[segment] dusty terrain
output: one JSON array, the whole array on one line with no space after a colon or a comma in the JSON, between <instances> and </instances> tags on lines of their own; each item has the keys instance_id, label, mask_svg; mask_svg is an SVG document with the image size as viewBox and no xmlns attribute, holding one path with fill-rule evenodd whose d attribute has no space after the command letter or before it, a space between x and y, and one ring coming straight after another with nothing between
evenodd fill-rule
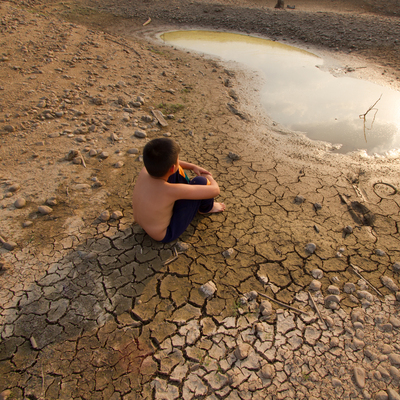
<instances>
[{"instance_id":1,"label":"dusty terrain","mask_svg":"<svg viewBox=\"0 0 400 400\"><path fill-rule=\"evenodd\" d=\"M272 1L168 1L42 1L1 2L0 107L0 235L2 240L0 288L0 391L11 399L155 399L358 398L398 398L400 356L398 291L399 251L400 161L396 158L370 157L363 154L341 155L331 153L331 144L312 142L273 123L256 104L257 77L219 62L163 46L154 39L155 33L176 27L204 27L258 34L328 55L336 66L364 67L351 74L399 89L399 6L397 2L359 1L299 1L294 9L274 10ZM183 158L208 168L220 184L226 213L197 218L178 243L162 245L151 240L132 220L130 197L136 175L142 166L141 151L147 139L168 134L181 144ZM252 289L307 312L307 316L260 298L239 300ZM218 290L208 298L199 293L199 287L212 280ZM163 128L152 115L155 108L170 116ZM360 266L362 274L383 296L359 279L350 265ZM307 295L310 288L326 323L321 321ZM143 139L134 135L138 130L147 134ZM241 159L229 158L230 151Z\"/></svg>"}]
</instances>

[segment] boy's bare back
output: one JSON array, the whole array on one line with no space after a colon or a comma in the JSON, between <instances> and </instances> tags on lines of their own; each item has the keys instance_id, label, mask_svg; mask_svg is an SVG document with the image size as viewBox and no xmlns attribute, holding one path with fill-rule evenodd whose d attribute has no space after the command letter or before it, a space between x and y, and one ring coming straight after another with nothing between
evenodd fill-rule
<instances>
[{"instance_id":1,"label":"boy's bare back","mask_svg":"<svg viewBox=\"0 0 400 400\"><path fill-rule=\"evenodd\" d=\"M178 160L177 164L187 169L198 168L203 176L206 176L210 184L205 186L199 185L192 185L175 183L173 184L167 182L167 176L162 178L156 178L150 175L144 167L139 174L133 192L132 202L134 219L153 239L160 241L164 238L171 219L175 201L181 199L200 199L213 198L219 194L219 187L209 172L189 163L183 162ZM224 211L225 207L224 203L217 203L215 202L211 213ZM175 166L171 172L175 173L179 166Z\"/></svg>"}]
</instances>

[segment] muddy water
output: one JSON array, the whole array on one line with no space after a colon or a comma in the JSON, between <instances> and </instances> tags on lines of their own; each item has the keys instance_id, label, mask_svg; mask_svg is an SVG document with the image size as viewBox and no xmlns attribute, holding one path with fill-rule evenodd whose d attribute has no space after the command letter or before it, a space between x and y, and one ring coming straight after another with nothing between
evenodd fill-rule
<instances>
[{"instance_id":1,"label":"muddy water","mask_svg":"<svg viewBox=\"0 0 400 400\"><path fill-rule=\"evenodd\" d=\"M260 73L265 82L261 89L261 102L269 116L287 128L305 133L310 139L326 141L335 144L338 152L345 153L357 150L365 150L370 154L396 153L394 149L400 149L400 93L373 83L345 76L345 72L351 72L344 69L331 70L324 65L324 60L309 52L284 44L251 36L220 32L200 31L176 31L162 34L160 38L167 44L241 63Z\"/></svg>"}]
</instances>

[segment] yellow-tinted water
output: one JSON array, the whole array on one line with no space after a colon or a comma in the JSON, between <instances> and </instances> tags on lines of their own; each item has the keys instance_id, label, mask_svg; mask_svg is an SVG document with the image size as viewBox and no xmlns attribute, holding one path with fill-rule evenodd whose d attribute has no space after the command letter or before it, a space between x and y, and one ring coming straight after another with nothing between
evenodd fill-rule
<instances>
[{"instance_id":1,"label":"yellow-tinted water","mask_svg":"<svg viewBox=\"0 0 400 400\"><path fill-rule=\"evenodd\" d=\"M348 77L336 77L322 68L323 60L312 53L284 44L260 38L237 34L207 31L176 31L162 34L161 39L167 44L219 57L224 60L239 62L262 73L265 83L261 89L261 101L271 118L290 129L303 132L311 139L343 144L339 152L345 153L359 149L365 149L370 154L376 153L381 154L394 149L400 149L400 93L396 91L365 81ZM366 116L366 120L360 117L380 98L379 102Z\"/></svg>"}]
</instances>

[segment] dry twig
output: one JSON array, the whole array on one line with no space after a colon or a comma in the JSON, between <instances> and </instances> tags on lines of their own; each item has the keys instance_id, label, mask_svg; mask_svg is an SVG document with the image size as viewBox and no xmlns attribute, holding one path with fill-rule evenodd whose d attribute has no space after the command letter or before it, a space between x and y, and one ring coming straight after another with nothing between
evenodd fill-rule
<instances>
[{"instance_id":1,"label":"dry twig","mask_svg":"<svg viewBox=\"0 0 400 400\"><path fill-rule=\"evenodd\" d=\"M383 297L383 294L376 288L365 278L359 273L360 272L358 271L362 269L358 267L353 265L354 264L350 264L353 270L359 278L363 279L379 296Z\"/></svg>"},{"instance_id":2,"label":"dry twig","mask_svg":"<svg viewBox=\"0 0 400 400\"><path fill-rule=\"evenodd\" d=\"M303 314L308 315L308 313L306 312L291 306L286 304L286 303L281 302L265 294L258 292L259 295L268 299L282 306L292 310Z\"/></svg>"},{"instance_id":3,"label":"dry twig","mask_svg":"<svg viewBox=\"0 0 400 400\"><path fill-rule=\"evenodd\" d=\"M327 327L327 325L320 312L310 292L309 291L307 292L312 303L314 308L316 311L321 321L324 323L325 327Z\"/></svg>"},{"instance_id":4,"label":"dry twig","mask_svg":"<svg viewBox=\"0 0 400 400\"><path fill-rule=\"evenodd\" d=\"M371 128L368 129L371 130L374 122L375 120L376 114L378 110L379 109L374 109L375 105L379 102L382 96L382 93L381 95L377 101L371 106L369 108L366 112L367 113L361 114L360 113L359 118L364 120L364 136L366 143L367 141L366 134L365 130L369 128L366 128L366 117L369 112L373 110L375 110L375 113L371 124Z\"/></svg>"}]
</instances>

